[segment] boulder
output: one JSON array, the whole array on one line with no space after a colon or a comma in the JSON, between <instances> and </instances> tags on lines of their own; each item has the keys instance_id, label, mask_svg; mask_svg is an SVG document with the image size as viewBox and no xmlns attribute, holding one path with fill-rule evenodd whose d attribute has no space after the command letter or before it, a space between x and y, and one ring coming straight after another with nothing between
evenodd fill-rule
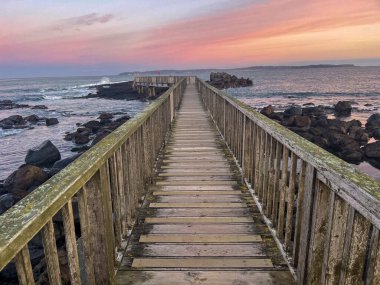
<instances>
[{"instance_id":1,"label":"boulder","mask_svg":"<svg viewBox=\"0 0 380 285\"><path fill-rule=\"evenodd\" d=\"M24 118L25 120L26 121L33 124L37 123L40 119L37 115L31 115L29 116L28 116Z\"/></svg>"},{"instance_id":2,"label":"boulder","mask_svg":"<svg viewBox=\"0 0 380 285\"><path fill-rule=\"evenodd\" d=\"M30 108L32 109L48 109L48 107L44 105L35 105Z\"/></svg>"},{"instance_id":3,"label":"boulder","mask_svg":"<svg viewBox=\"0 0 380 285\"><path fill-rule=\"evenodd\" d=\"M371 137L375 135L374 134L375 132L376 136L379 134L380 130L380 113L375 113L377 114L373 114L369 117L365 126L365 128Z\"/></svg>"},{"instance_id":4,"label":"boulder","mask_svg":"<svg viewBox=\"0 0 380 285\"><path fill-rule=\"evenodd\" d=\"M274 113L274 109L272 105L269 105L265 107L259 112L262 114L268 117L272 114Z\"/></svg>"},{"instance_id":5,"label":"boulder","mask_svg":"<svg viewBox=\"0 0 380 285\"><path fill-rule=\"evenodd\" d=\"M323 108L319 107L307 107L302 109L302 115L311 117L320 118L325 118L327 119L326 111Z\"/></svg>"},{"instance_id":6,"label":"boulder","mask_svg":"<svg viewBox=\"0 0 380 285\"><path fill-rule=\"evenodd\" d=\"M103 131L98 133L94 139L91 144L91 146L93 146L100 141L105 137L113 131L110 130L103 130Z\"/></svg>"},{"instance_id":7,"label":"boulder","mask_svg":"<svg viewBox=\"0 0 380 285\"><path fill-rule=\"evenodd\" d=\"M4 186L8 192L13 194L16 198L20 199L27 195L29 191L31 191L43 183L49 178L48 174L39 167L32 165L24 165L12 173L4 182Z\"/></svg>"},{"instance_id":8,"label":"boulder","mask_svg":"<svg viewBox=\"0 0 380 285\"><path fill-rule=\"evenodd\" d=\"M290 117L298 115L302 115L302 108L298 106L294 106L287 108L284 112L284 116L286 117Z\"/></svg>"},{"instance_id":9,"label":"boulder","mask_svg":"<svg viewBox=\"0 0 380 285\"><path fill-rule=\"evenodd\" d=\"M0 121L0 127L4 129L12 129L14 125L13 121L12 121L8 119L4 119Z\"/></svg>"},{"instance_id":10,"label":"boulder","mask_svg":"<svg viewBox=\"0 0 380 285\"><path fill-rule=\"evenodd\" d=\"M310 128L311 123L311 119L307 116L303 116L297 115L295 116L294 117L294 126L301 128L306 128L306 129Z\"/></svg>"},{"instance_id":11,"label":"boulder","mask_svg":"<svg viewBox=\"0 0 380 285\"><path fill-rule=\"evenodd\" d=\"M93 121L89 121L82 125L85 127L91 129L93 133L97 132L98 129L102 126L100 122L95 120L91 120Z\"/></svg>"},{"instance_id":12,"label":"boulder","mask_svg":"<svg viewBox=\"0 0 380 285\"><path fill-rule=\"evenodd\" d=\"M109 120L113 118L114 116L112 114L108 113L101 113L99 117L98 118L98 119L103 120Z\"/></svg>"},{"instance_id":13,"label":"boulder","mask_svg":"<svg viewBox=\"0 0 380 285\"><path fill-rule=\"evenodd\" d=\"M80 156L80 154L77 154L72 156L58 161L54 163L54 164L50 170L49 174L52 176L54 175L70 164L72 162Z\"/></svg>"},{"instance_id":14,"label":"boulder","mask_svg":"<svg viewBox=\"0 0 380 285\"><path fill-rule=\"evenodd\" d=\"M13 115L9 117L8 116L8 120L10 120L15 124L24 124L25 122L22 116L18 115Z\"/></svg>"},{"instance_id":15,"label":"boulder","mask_svg":"<svg viewBox=\"0 0 380 285\"><path fill-rule=\"evenodd\" d=\"M334 106L334 110L337 116L349 116L351 115L352 107L352 103L348 101L340 101Z\"/></svg>"},{"instance_id":16,"label":"boulder","mask_svg":"<svg viewBox=\"0 0 380 285\"><path fill-rule=\"evenodd\" d=\"M364 149L365 151L365 155L370 158L375 158L380 160L380 141L375 141L377 142L371 143L366 145Z\"/></svg>"},{"instance_id":17,"label":"boulder","mask_svg":"<svg viewBox=\"0 0 380 285\"><path fill-rule=\"evenodd\" d=\"M367 144L369 137L368 133L365 130L358 126L354 126L350 128L349 132L349 136L355 140L360 144L363 145Z\"/></svg>"},{"instance_id":18,"label":"boulder","mask_svg":"<svg viewBox=\"0 0 380 285\"><path fill-rule=\"evenodd\" d=\"M76 133L76 132L72 133L67 133L64 138L64 140L68 141L72 141L73 140Z\"/></svg>"},{"instance_id":19,"label":"boulder","mask_svg":"<svg viewBox=\"0 0 380 285\"><path fill-rule=\"evenodd\" d=\"M49 126L58 124L59 122L57 118L46 118L45 121L46 121L46 125Z\"/></svg>"},{"instance_id":20,"label":"boulder","mask_svg":"<svg viewBox=\"0 0 380 285\"><path fill-rule=\"evenodd\" d=\"M71 152L77 152L81 153L91 148L89 147L91 146L85 145L81 145L83 146L79 146L71 148Z\"/></svg>"},{"instance_id":21,"label":"boulder","mask_svg":"<svg viewBox=\"0 0 380 285\"><path fill-rule=\"evenodd\" d=\"M235 88L239 87L243 87L252 86L253 84L252 80L248 78L247 79L243 78L239 78L234 75L231 75L225 72L213 72L211 73L210 74L210 81L208 81L209 84L219 89Z\"/></svg>"},{"instance_id":22,"label":"boulder","mask_svg":"<svg viewBox=\"0 0 380 285\"><path fill-rule=\"evenodd\" d=\"M92 133L92 129L83 127L81 127L77 129L77 133L79 133L83 135L90 135Z\"/></svg>"},{"instance_id":23,"label":"boulder","mask_svg":"<svg viewBox=\"0 0 380 285\"><path fill-rule=\"evenodd\" d=\"M49 140L46 140L38 146L34 148L28 150L25 160L26 164L28 164L40 166L50 166L56 162L57 161L61 159L61 156L59 151L55 145Z\"/></svg>"},{"instance_id":24,"label":"boulder","mask_svg":"<svg viewBox=\"0 0 380 285\"><path fill-rule=\"evenodd\" d=\"M81 133L75 133L74 138L74 142L77 144L87 144L90 140L89 136Z\"/></svg>"},{"instance_id":25,"label":"boulder","mask_svg":"<svg viewBox=\"0 0 380 285\"><path fill-rule=\"evenodd\" d=\"M275 120L281 122L284 118L284 116L282 112L275 112L270 115L269 116L270 119Z\"/></svg>"},{"instance_id":26,"label":"boulder","mask_svg":"<svg viewBox=\"0 0 380 285\"><path fill-rule=\"evenodd\" d=\"M1 195L0 198L0 215L4 213L4 212L10 208L16 203L16 199L15 198L12 194L8 193L9 194Z\"/></svg>"}]
</instances>

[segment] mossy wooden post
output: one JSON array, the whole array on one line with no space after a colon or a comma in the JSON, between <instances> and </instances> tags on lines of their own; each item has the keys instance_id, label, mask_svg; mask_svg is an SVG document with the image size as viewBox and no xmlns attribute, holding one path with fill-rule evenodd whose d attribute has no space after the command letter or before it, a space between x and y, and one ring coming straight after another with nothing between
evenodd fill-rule
<instances>
[{"instance_id":1,"label":"mossy wooden post","mask_svg":"<svg viewBox=\"0 0 380 285\"><path fill-rule=\"evenodd\" d=\"M46 258L46 262L48 270L49 282L54 285L58 285L62 283L61 282L60 269L56 242L54 230L54 226L52 220L49 221L43 228L41 232L44 249L45 256Z\"/></svg>"},{"instance_id":2,"label":"mossy wooden post","mask_svg":"<svg viewBox=\"0 0 380 285\"><path fill-rule=\"evenodd\" d=\"M81 284L80 272L79 267L79 262L77 248L74 219L72 204L71 198L66 205L62 209L62 214L65 233L66 247L68 261L69 265L70 275L71 284L75 285L77 284Z\"/></svg>"},{"instance_id":3,"label":"mossy wooden post","mask_svg":"<svg viewBox=\"0 0 380 285\"><path fill-rule=\"evenodd\" d=\"M96 281L96 284L113 284L113 273L110 277L110 273L114 270L113 265L113 261L108 260L110 256L108 250L110 250L109 245L109 238L107 235L113 234L113 232L107 232L106 229L108 228L104 210L107 205L103 205L104 201L103 198L101 181L99 171L85 184L87 194L88 212L89 213L88 218L90 229L93 253L94 272Z\"/></svg>"},{"instance_id":4,"label":"mossy wooden post","mask_svg":"<svg viewBox=\"0 0 380 285\"><path fill-rule=\"evenodd\" d=\"M35 284L34 281L32 268L30 258L29 250L27 244L26 246L22 248L20 252L16 255L15 259L15 263L18 277L18 280L20 285L31 285Z\"/></svg>"},{"instance_id":5,"label":"mossy wooden post","mask_svg":"<svg viewBox=\"0 0 380 285\"><path fill-rule=\"evenodd\" d=\"M95 278L94 261L93 263L94 255L92 241L90 229L89 219L89 215L87 201L87 188L83 187L78 193L77 197L78 201L78 205L80 224L82 243L83 247L84 263L84 267L86 276L86 280L88 284L93 285L95 284Z\"/></svg>"}]
</instances>

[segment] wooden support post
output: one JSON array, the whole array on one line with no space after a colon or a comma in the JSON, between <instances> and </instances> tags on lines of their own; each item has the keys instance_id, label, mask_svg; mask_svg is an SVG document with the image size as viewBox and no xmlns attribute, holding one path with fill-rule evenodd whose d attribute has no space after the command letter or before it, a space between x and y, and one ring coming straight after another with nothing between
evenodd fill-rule
<instances>
[{"instance_id":1,"label":"wooden support post","mask_svg":"<svg viewBox=\"0 0 380 285\"><path fill-rule=\"evenodd\" d=\"M41 232L44 249L46 260L48 271L49 280L51 284L56 285L61 284L61 280L60 271L59 261L57 252L57 248L54 231L54 225L51 219L43 228Z\"/></svg>"},{"instance_id":2,"label":"wooden support post","mask_svg":"<svg viewBox=\"0 0 380 285\"><path fill-rule=\"evenodd\" d=\"M18 280L20 285L31 285L35 284L33 274L28 246L29 245L27 245L22 248L22 250L16 255L15 259L16 271L17 269Z\"/></svg>"}]
</instances>

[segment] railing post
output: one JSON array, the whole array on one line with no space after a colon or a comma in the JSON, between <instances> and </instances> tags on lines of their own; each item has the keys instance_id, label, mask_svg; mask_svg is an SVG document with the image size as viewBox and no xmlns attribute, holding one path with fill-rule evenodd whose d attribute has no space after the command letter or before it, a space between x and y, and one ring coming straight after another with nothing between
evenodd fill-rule
<instances>
[{"instance_id":1,"label":"railing post","mask_svg":"<svg viewBox=\"0 0 380 285\"><path fill-rule=\"evenodd\" d=\"M171 92L169 97L170 99L170 111L171 117L170 115L171 121L172 122L174 118L174 100L173 96L174 96L173 92Z\"/></svg>"},{"instance_id":2,"label":"railing post","mask_svg":"<svg viewBox=\"0 0 380 285\"><path fill-rule=\"evenodd\" d=\"M303 225L302 230L300 237L299 255L298 259L297 280L298 284L305 284L307 276L307 268L308 252L309 252L312 221L313 206L315 187L315 178L316 174L315 172L315 168L309 164L307 164L305 174L304 191L302 221Z\"/></svg>"}]
</instances>

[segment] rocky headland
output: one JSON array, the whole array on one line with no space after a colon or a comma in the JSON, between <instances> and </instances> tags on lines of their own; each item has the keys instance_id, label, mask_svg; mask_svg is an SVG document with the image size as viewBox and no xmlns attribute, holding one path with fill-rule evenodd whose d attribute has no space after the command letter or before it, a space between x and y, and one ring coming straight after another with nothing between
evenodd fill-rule
<instances>
[{"instance_id":1,"label":"rocky headland","mask_svg":"<svg viewBox=\"0 0 380 285\"><path fill-rule=\"evenodd\" d=\"M231 75L225 72L211 72L210 76L210 80L206 82L219 89L225 89L232 88L245 87L252 86L253 84L252 80L248 78L239 78L235 75Z\"/></svg>"},{"instance_id":2,"label":"rocky headland","mask_svg":"<svg viewBox=\"0 0 380 285\"><path fill-rule=\"evenodd\" d=\"M154 99L158 97L164 93L168 88L164 86L156 86L156 96L148 98L148 94L141 94L137 92L133 85L133 81L126 82L97 85L96 88L96 93L90 93L83 98L100 98L105 99L128 100L141 100Z\"/></svg>"},{"instance_id":3,"label":"rocky headland","mask_svg":"<svg viewBox=\"0 0 380 285\"><path fill-rule=\"evenodd\" d=\"M350 115L352 109L351 102L341 101L335 105L333 110L335 114L336 118L328 118L328 113L332 111L321 106L316 107L314 106L293 106L288 108L282 112L276 112L271 105L263 108L261 113L291 130L308 140L346 161L353 164L357 164L366 161L375 167L380 169L380 140L380 122L380 113L373 114L368 118L367 123L363 126L359 120L344 121L340 118Z\"/></svg>"}]
</instances>

